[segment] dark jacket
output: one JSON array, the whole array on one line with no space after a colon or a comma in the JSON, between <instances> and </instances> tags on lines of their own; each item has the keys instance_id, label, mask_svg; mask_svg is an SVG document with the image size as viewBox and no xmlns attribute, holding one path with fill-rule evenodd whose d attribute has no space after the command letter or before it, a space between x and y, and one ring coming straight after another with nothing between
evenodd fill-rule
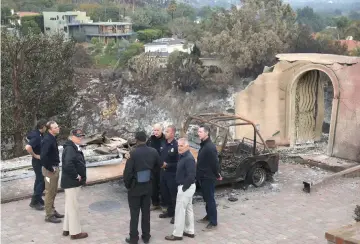
<instances>
[{"instance_id":1,"label":"dark jacket","mask_svg":"<svg viewBox=\"0 0 360 244\"><path fill-rule=\"evenodd\" d=\"M177 164L179 159L178 148L178 143L174 138L170 143L166 141L165 146L161 152L161 158L162 162L166 162L167 164L166 169L165 167L165 172L176 173Z\"/></svg>"},{"instance_id":2,"label":"dark jacket","mask_svg":"<svg viewBox=\"0 0 360 244\"><path fill-rule=\"evenodd\" d=\"M62 161L62 166L61 187L63 189L77 187L86 184L86 164L84 156L82 151L79 151L77 146L70 140L67 140L63 146ZM82 177L80 183L77 178L79 174Z\"/></svg>"},{"instance_id":3,"label":"dark jacket","mask_svg":"<svg viewBox=\"0 0 360 244\"><path fill-rule=\"evenodd\" d=\"M28 142L27 144L31 146L34 153L38 155L40 155L41 151L41 147L42 137L43 139L42 135L39 130L32 130L27 136Z\"/></svg>"},{"instance_id":4,"label":"dark jacket","mask_svg":"<svg viewBox=\"0 0 360 244\"><path fill-rule=\"evenodd\" d=\"M184 154L180 154L180 159L177 165L176 177L176 181L178 185L183 185L182 189L185 191L191 186L191 184L195 183L196 169L196 165L195 160L193 156L190 151L186 151Z\"/></svg>"},{"instance_id":5,"label":"dark jacket","mask_svg":"<svg viewBox=\"0 0 360 244\"><path fill-rule=\"evenodd\" d=\"M151 136L146 143L146 145L153 148L157 150L158 154L160 155L162 150L165 146L166 140L164 134L162 134L159 138L154 135Z\"/></svg>"},{"instance_id":6,"label":"dark jacket","mask_svg":"<svg viewBox=\"0 0 360 244\"><path fill-rule=\"evenodd\" d=\"M129 195L134 196L139 196L144 195L151 194L152 190L151 184L151 180L145 183L139 183L137 177L137 172L143 171L150 170L153 176L155 170L161 167L162 163L159 156L157 152L154 148L149 147L144 144L140 144L133 149L130 153L130 156L126 163L125 169L123 175L124 182L125 186L129 191Z\"/></svg>"},{"instance_id":7,"label":"dark jacket","mask_svg":"<svg viewBox=\"0 0 360 244\"><path fill-rule=\"evenodd\" d=\"M220 177L219 170L219 163L217 150L215 144L211 141L210 137L204 141L202 141L200 145L200 149L198 153L197 162L196 176L197 180L206 179L211 179L215 180Z\"/></svg>"},{"instance_id":8,"label":"dark jacket","mask_svg":"<svg viewBox=\"0 0 360 244\"><path fill-rule=\"evenodd\" d=\"M40 158L42 166L44 166L47 170L52 172L54 171L52 167L55 166L59 166L60 161L57 141L55 136L54 136L49 133L47 133L44 137L42 142L41 145L41 151Z\"/></svg>"}]
</instances>

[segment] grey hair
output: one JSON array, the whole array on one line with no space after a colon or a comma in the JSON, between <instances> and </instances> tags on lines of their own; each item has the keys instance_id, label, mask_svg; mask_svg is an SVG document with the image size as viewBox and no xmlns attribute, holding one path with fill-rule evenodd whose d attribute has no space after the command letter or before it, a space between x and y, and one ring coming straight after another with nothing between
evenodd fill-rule
<instances>
[{"instance_id":1,"label":"grey hair","mask_svg":"<svg viewBox=\"0 0 360 244\"><path fill-rule=\"evenodd\" d=\"M163 130L162 126L158 123L157 123L153 125L153 129L159 129L161 132Z\"/></svg>"},{"instance_id":2,"label":"grey hair","mask_svg":"<svg viewBox=\"0 0 360 244\"><path fill-rule=\"evenodd\" d=\"M185 146L188 146L189 144L189 142L187 138L181 138L177 140L179 141L177 142L183 142Z\"/></svg>"},{"instance_id":3,"label":"grey hair","mask_svg":"<svg viewBox=\"0 0 360 244\"><path fill-rule=\"evenodd\" d=\"M166 127L169 128L173 131L174 135L176 132L176 127L174 125L170 125Z\"/></svg>"}]
</instances>

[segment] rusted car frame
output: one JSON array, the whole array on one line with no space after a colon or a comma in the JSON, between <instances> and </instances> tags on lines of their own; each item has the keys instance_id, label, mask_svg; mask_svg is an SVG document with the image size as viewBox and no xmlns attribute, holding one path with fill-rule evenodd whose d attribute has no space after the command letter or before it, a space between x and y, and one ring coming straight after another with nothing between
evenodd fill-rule
<instances>
[{"instance_id":1,"label":"rusted car frame","mask_svg":"<svg viewBox=\"0 0 360 244\"><path fill-rule=\"evenodd\" d=\"M236 174L232 177L224 177L223 181L217 183L219 184L236 183L245 180L249 178L249 174L253 174L254 168L258 169L259 168L263 169L262 175L266 171L267 176L271 175L278 170L279 155L276 153L272 153L267 146L263 138L257 129L255 124L251 121L238 115L222 113L205 113L201 114L197 114L188 116L183 125L181 132L182 137L186 136L189 126L195 121L202 124L212 125L218 128L224 129L226 131L221 145L218 149L220 164L221 167L224 154L224 150L226 147L228 142L228 138L230 134L229 129L231 127L250 125L254 129L253 139L243 138L242 142L244 143L244 140L252 141L252 150L251 154L240 160L236 164ZM233 123L229 123L226 125L219 124L219 122L226 122L228 121L234 121ZM261 186L264 182L257 184L250 180L250 183L256 186ZM260 145L262 147L261 152L258 149ZM258 137L261 142L256 141ZM240 142L238 146L240 146Z\"/></svg>"}]
</instances>

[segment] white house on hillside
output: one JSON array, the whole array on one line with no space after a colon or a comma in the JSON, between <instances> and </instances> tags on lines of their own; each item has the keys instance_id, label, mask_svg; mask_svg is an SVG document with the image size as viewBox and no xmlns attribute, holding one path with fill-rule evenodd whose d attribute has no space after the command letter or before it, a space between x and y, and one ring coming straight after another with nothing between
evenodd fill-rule
<instances>
[{"instance_id":1,"label":"white house on hillside","mask_svg":"<svg viewBox=\"0 0 360 244\"><path fill-rule=\"evenodd\" d=\"M145 48L145 52L149 54L151 56L156 57L160 59L161 66L165 66L168 57L172 52L177 51L188 53L190 54L194 45L195 44L189 43L184 39L170 38L162 38L160 39L154 40L153 42L145 44L144 46Z\"/></svg>"}]
</instances>

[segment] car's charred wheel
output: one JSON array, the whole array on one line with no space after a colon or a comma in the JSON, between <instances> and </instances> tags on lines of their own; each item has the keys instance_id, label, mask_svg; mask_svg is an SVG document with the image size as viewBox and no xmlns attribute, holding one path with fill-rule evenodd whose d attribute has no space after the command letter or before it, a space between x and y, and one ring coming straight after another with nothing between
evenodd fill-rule
<instances>
[{"instance_id":1,"label":"car's charred wheel","mask_svg":"<svg viewBox=\"0 0 360 244\"><path fill-rule=\"evenodd\" d=\"M247 180L248 182L256 187L258 187L262 186L265 182L267 177L267 173L265 169L259 164L256 164L250 169L247 175Z\"/></svg>"}]
</instances>

